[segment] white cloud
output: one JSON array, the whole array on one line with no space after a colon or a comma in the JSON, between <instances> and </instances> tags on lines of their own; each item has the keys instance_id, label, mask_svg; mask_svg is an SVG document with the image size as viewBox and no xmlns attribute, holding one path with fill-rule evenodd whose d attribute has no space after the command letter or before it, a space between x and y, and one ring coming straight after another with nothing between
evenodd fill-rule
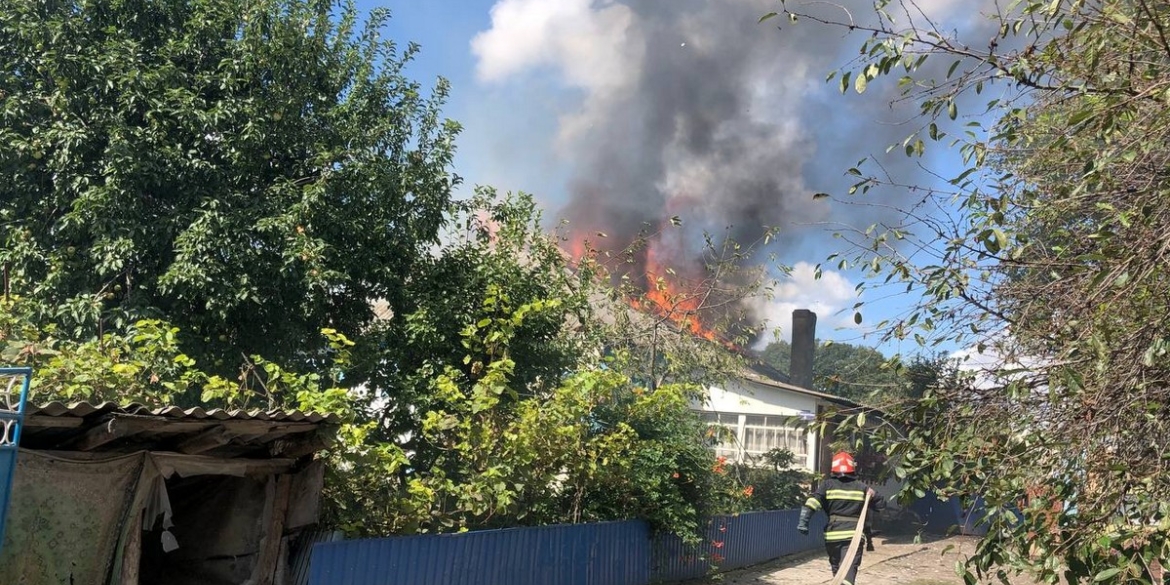
<instances>
[{"instance_id":1,"label":"white cloud","mask_svg":"<svg viewBox=\"0 0 1170 585\"><path fill-rule=\"evenodd\" d=\"M546 69L556 74L563 84L585 90L587 95L578 109L562 113L554 145L563 156L572 153L580 146L576 143L620 105L630 86L640 77L645 49L645 40L632 9L613 0L499 0L491 10L491 28L476 35L470 44L477 61L476 73L480 81L490 83L505 83L534 71Z\"/></svg>"},{"instance_id":2,"label":"white cloud","mask_svg":"<svg viewBox=\"0 0 1170 585\"><path fill-rule=\"evenodd\" d=\"M1004 386L1011 382L1029 380L1043 374L1046 368L1046 360L1021 353L1014 338L1006 331L991 335L981 346L964 348L951 353L948 357L957 368L972 375L974 386L978 388L994 388Z\"/></svg>"},{"instance_id":3,"label":"white cloud","mask_svg":"<svg viewBox=\"0 0 1170 585\"><path fill-rule=\"evenodd\" d=\"M471 41L472 51L477 58L477 75L482 82L500 82L533 68L552 67L560 71L568 84L596 91L626 83L638 73L631 69L640 61L640 48L632 31L634 16L629 7L606 0L501 0L491 8L492 28L475 36Z\"/></svg>"},{"instance_id":4,"label":"white cloud","mask_svg":"<svg viewBox=\"0 0 1170 585\"><path fill-rule=\"evenodd\" d=\"M777 283L772 299L761 299L757 301L757 314L765 319L768 330L778 329L781 339L790 340L792 312L797 309L809 309L818 315L818 332L830 328L856 328L850 315L840 314L842 310L852 306L858 300L855 285L839 272L826 269L818 280L816 276L816 267L811 263L799 262L793 268L789 277ZM761 348L776 338L770 333L761 337L757 344Z\"/></svg>"}]
</instances>

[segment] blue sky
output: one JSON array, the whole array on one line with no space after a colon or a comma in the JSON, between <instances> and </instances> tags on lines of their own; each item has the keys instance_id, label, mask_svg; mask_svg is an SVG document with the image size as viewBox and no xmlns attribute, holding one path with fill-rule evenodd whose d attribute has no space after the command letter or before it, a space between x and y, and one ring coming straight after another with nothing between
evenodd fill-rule
<instances>
[{"instance_id":1,"label":"blue sky","mask_svg":"<svg viewBox=\"0 0 1170 585\"><path fill-rule=\"evenodd\" d=\"M533 193L546 208L546 219L569 218L588 230L622 231L619 224L681 215L687 228L678 239L700 239L698 231L734 225L740 240L754 238L761 223L781 226L782 237L767 250L796 271L779 281L776 298L760 301L758 313L784 329L793 308L811 308L818 312L821 338L873 345L877 341L860 339L868 324L895 315L913 300L900 295L868 294L864 325L857 327L851 317L860 272L836 272L827 265L821 280L814 279L812 266L842 246L832 231L897 219L892 209L909 200L906 192L877 192L871 202L860 206L843 202L850 180L842 173L863 157L873 157L910 180L924 181L916 164L900 154L884 156L885 147L915 130L909 110L889 107L896 88L875 82L862 97L824 82L825 75L855 54L861 38L838 36L818 27L756 22L776 2L764 0L360 0L360 8L387 7L393 14L386 34L401 43L416 41L423 49L408 74L427 85L440 75L452 81L452 93L444 114L464 124L455 170L468 182ZM961 0L920 0L921 7L962 26L972 15ZM694 243L685 241L671 249L683 262ZM815 192L831 192L839 201L813 201ZM847 0L860 15L869 0ZM912 347L886 344L884 351L913 351Z\"/></svg>"},{"instance_id":2,"label":"blue sky","mask_svg":"<svg viewBox=\"0 0 1170 585\"><path fill-rule=\"evenodd\" d=\"M491 185L503 190L521 190L546 197L565 183L563 168L553 173L521 173L520 169L530 165L548 169L550 162L541 154L547 150L527 137L536 132L546 136L555 132L556 105L533 100L523 100L524 115L516 115L511 94L524 88L494 86L476 82L475 74L476 62L471 50L471 40L477 34L491 28L490 11L497 0L360 0L357 5L364 10L380 7L390 8L392 16L386 35L402 43L412 41L421 45L422 49L408 73L415 79L428 85L441 76L451 81L452 91L445 115L464 124L455 170L467 180L466 189L478 184ZM499 116L509 119L508 123L486 123ZM526 180L515 175L528 175Z\"/></svg>"}]
</instances>

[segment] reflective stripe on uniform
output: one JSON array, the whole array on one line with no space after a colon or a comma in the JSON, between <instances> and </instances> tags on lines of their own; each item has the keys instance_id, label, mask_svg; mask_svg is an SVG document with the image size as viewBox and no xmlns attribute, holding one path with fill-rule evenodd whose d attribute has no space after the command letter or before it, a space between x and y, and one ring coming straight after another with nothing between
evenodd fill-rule
<instances>
[{"instance_id":1,"label":"reflective stripe on uniform","mask_svg":"<svg viewBox=\"0 0 1170 585\"><path fill-rule=\"evenodd\" d=\"M843 530L839 531L827 531L824 535L826 541L834 541L851 540L854 534L855 530Z\"/></svg>"},{"instance_id":2,"label":"reflective stripe on uniform","mask_svg":"<svg viewBox=\"0 0 1170 585\"><path fill-rule=\"evenodd\" d=\"M809 497L806 501L804 505L805 506L814 510L820 510L822 507L818 499L814 497Z\"/></svg>"},{"instance_id":3,"label":"reflective stripe on uniform","mask_svg":"<svg viewBox=\"0 0 1170 585\"><path fill-rule=\"evenodd\" d=\"M826 499L831 500L841 500L864 501L865 497L865 492L860 490L834 490L836 489L826 491Z\"/></svg>"}]
</instances>

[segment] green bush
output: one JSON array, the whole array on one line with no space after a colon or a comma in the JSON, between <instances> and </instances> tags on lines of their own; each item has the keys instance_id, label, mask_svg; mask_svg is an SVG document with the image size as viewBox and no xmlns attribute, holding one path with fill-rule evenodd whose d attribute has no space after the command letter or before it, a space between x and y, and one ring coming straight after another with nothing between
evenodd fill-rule
<instances>
[{"instance_id":1,"label":"green bush","mask_svg":"<svg viewBox=\"0 0 1170 585\"><path fill-rule=\"evenodd\" d=\"M809 487L815 476L802 468L794 467L795 455L789 450L777 448L768 452L749 464L736 466L734 472L747 497L745 508L750 511L795 509L802 505L807 496Z\"/></svg>"}]
</instances>

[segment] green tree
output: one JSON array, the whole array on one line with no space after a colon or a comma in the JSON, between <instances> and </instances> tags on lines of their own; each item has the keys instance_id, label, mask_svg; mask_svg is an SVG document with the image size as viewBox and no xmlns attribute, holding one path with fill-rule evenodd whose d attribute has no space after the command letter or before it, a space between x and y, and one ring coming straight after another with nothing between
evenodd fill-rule
<instances>
[{"instance_id":1,"label":"green tree","mask_svg":"<svg viewBox=\"0 0 1170 585\"><path fill-rule=\"evenodd\" d=\"M412 453L412 464L427 468L445 450L422 432L423 414L443 407L445 400L435 387L436 378L451 369L470 380L479 379L486 367L500 358L498 340L481 341L480 329L500 326L500 320L511 319L520 308L555 298L556 306L526 313L506 332L511 362L510 382L525 397L546 397L569 375L581 367L596 363L601 355L586 343L593 320L584 277L569 270L567 258L540 227L540 214L532 197L522 194L501 196L487 187L453 207L446 242L439 250L417 260L411 277L402 283L401 303L385 309L381 318L366 329L354 350L353 363L347 372L347 381L364 389L360 408L363 419L378 422L379 431L371 439L395 444ZM512 408L517 401L505 398L501 409Z\"/></svg>"},{"instance_id":2,"label":"green tree","mask_svg":"<svg viewBox=\"0 0 1170 585\"><path fill-rule=\"evenodd\" d=\"M354 4L312 0L165 0L110 2L0 0L0 249L5 278L0 328L5 355L40 367L43 396L233 406L296 407L340 412L346 421L328 454L330 520L353 532L446 530L523 523L642 517L665 529L694 536L702 513L733 508L742 491L718 469L689 405L696 388L675 382L704 373L683 351L713 344L677 335L669 351L654 343L647 391L621 373L632 362L618 325L595 318L593 299L626 299L597 265L573 265L542 231L532 198L480 191L467 202L450 200L458 178L449 172L458 126L439 117L448 86L441 80L429 93L402 73L418 47L401 48L380 36L387 13L377 10L363 23ZM676 303L669 299L654 328L678 330ZM739 247L727 243L724 257L739 258ZM703 306L687 300L681 314Z\"/></svg>"},{"instance_id":3,"label":"green tree","mask_svg":"<svg viewBox=\"0 0 1170 585\"><path fill-rule=\"evenodd\" d=\"M374 299L399 307L412 267L437 240L456 178L448 172L458 126L439 117L448 86L441 79L430 95L402 73L418 47L401 48L380 35L388 13L377 10L363 23L354 4L298 0L176 0L108 2L5 0L0 5L0 246L7 294L21 295L32 323L58 325L58 335L85 340L145 318L163 318L180 328L191 356L220 371L233 370L241 355L261 354L286 364L312 364L327 347L317 332L323 325L357 336L372 320Z\"/></svg>"},{"instance_id":4,"label":"green tree","mask_svg":"<svg viewBox=\"0 0 1170 585\"><path fill-rule=\"evenodd\" d=\"M691 400L703 391L680 376L651 388L632 378L642 371L631 360L609 304L631 310L601 267L572 260L540 226L540 213L530 195L504 195L483 187L455 210L444 245L419 263L405 287L406 304L373 325L354 349L346 380L363 388L355 398L355 424L344 430L328 485L331 521L355 534L438 532L521 525L643 518L656 528L696 539L704 514L739 510L745 489L717 463L697 414L690 410ZM680 337L658 347L664 359L686 342Z\"/></svg>"},{"instance_id":5,"label":"green tree","mask_svg":"<svg viewBox=\"0 0 1170 585\"><path fill-rule=\"evenodd\" d=\"M789 16L865 33L860 58L839 72L843 90L863 91L884 77L897 77L906 97L922 107L921 127L901 145L910 157L922 156L933 143L955 144L967 166L944 186L904 184L861 166L848 171L859 178L854 193L895 186L924 194L899 225L874 225L861 252L838 262L866 264L875 274L923 295L923 301L887 325L890 337L913 339L930 348L941 341L971 348L967 374L946 377L910 408L889 414L885 448L897 460L897 473L908 478L908 494L938 485L953 495L980 494L990 504L990 531L966 567L977 576L1008 580L1010 571L1028 571L1047 581L1123 583L1160 583L1156 560L1170 558L1170 488L1161 479L1170 436L1166 422L1170 393L1167 251L1170 247L1170 184L1166 97L1170 81L1170 9L1149 0L1022 0L989 14L992 36L972 41L921 18L901 19L893 4L878 1L876 21L840 21L824 13L804 12ZM999 513L1017 507L1022 514Z\"/></svg>"},{"instance_id":6,"label":"green tree","mask_svg":"<svg viewBox=\"0 0 1170 585\"><path fill-rule=\"evenodd\" d=\"M338 460L327 491L333 503L332 520L350 532L361 534L440 532L512 526L643 518L657 529L697 540L705 514L735 510L744 496L742 488L721 469L706 441L702 422L689 404L698 389L670 383L649 391L631 382L615 357L603 361L568 350L583 336L575 320L583 306L571 282L577 277L564 269L565 255L542 256L539 250L552 242L536 228L530 198L519 196L496 201L486 189L474 205L486 204L490 213L473 213L468 237L435 258L435 274L450 280L440 291L459 290L459 295L418 295L421 304L414 315L392 316L384 325L389 336L399 327L409 329L392 355L406 357L385 367L395 374L409 365L416 369L392 380L417 386L414 394L372 388L359 405L359 423L333 453ZM425 359L409 357L433 347L438 353ZM545 359L534 363L529 352L540 350ZM446 261L463 270L447 271Z\"/></svg>"},{"instance_id":7,"label":"green tree","mask_svg":"<svg viewBox=\"0 0 1170 585\"><path fill-rule=\"evenodd\" d=\"M935 383L946 359L941 356L928 358L921 355L915 356L908 365L902 366L897 362L892 362L881 352L875 349L846 343L836 343L818 342L814 364L814 389L877 407L887 406L905 399L920 396L925 389ZM764 363L781 371L788 371L791 357L791 345L785 341L770 342L760 353L759 357Z\"/></svg>"}]
</instances>

